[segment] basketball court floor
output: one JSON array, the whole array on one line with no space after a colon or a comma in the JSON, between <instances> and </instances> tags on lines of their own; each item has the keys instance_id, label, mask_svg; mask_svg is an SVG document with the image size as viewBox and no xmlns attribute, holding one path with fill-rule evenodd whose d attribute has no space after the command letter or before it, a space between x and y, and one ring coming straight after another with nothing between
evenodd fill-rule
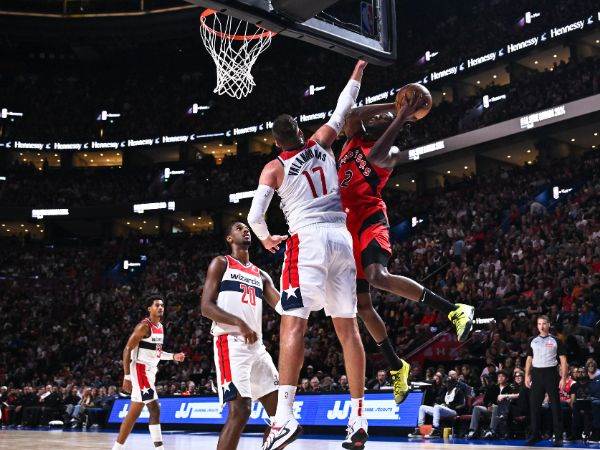
<instances>
[{"instance_id":1,"label":"basketball court floor","mask_svg":"<svg viewBox=\"0 0 600 450\"><path fill-rule=\"evenodd\" d=\"M114 432L80 432L58 431L18 430L0 430L0 449L16 449L20 450L47 449L110 450L116 436ZM523 450L522 441L498 441L493 443L481 441L450 440L445 442L441 440L429 442L419 441L409 441L405 438L392 438L387 440L375 439L369 441L366 448L370 450L417 450L421 448L425 450L475 450L475 446L485 446L487 450L499 449L504 450ZM216 433L195 433L163 432L165 450L199 449L204 450L215 449L218 437ZM300 439L289 446L288 450L341 450L341 436L337 438L333 437L319 438L312 437ZM150 450L154 448L147 433L135 433L130 436L125 449ZM241 440L237 450L255 450L260 449L263 437L256 434L246 434ZM585 448L582 443L565 443L565 448ZM550 442L546 441L537 447L550 446ZM598 444L588 446L592 448L600 448Z\"/></svg>"}]
</instances>

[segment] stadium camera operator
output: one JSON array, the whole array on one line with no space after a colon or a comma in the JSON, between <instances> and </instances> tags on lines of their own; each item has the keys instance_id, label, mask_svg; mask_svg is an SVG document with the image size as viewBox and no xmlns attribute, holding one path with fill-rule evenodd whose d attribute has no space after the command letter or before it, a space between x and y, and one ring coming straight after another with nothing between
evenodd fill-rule
<instances>
[{"instance_id":1,"label":"stadium camera operator","mask_svg":"<svg viewBox=\"0 0 600 450\"><path fill-rule=\"evenodd\" d=\"M567 360L565 350L561 342L553 336L549 334L550 324L547 316L538 316L537 321L537 327L539 335L530 339L528 346L528 354L526 362L526 385L531 388L530 395L531 435L526 445L534 445L542 440L541 435L541 429L542 403L547 393L552 411L554 436L553 445L559 448L563 443L563 429L561 405L559 395L559 389L563 389L568 375ZM560 379L556 369L560 359Z\"/></svg>"}]
</instances>

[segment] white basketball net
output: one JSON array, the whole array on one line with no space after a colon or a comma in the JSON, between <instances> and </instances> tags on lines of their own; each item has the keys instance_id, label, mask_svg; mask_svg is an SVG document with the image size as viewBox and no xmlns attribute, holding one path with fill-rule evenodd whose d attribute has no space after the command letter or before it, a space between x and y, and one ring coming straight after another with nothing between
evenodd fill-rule
<instances>
[{"instance_id":1,"label":"white basketball net","mask_svg":"<svg viewBox=\"0 0 600 450\"><path fill-rule=\"evenodd\" d=\"M201 22L200 31L204 45L212 57L216 66L217 80L214 92L220 95L225 94L238 99L245 97L251 92L255 85L251 70L260 54L269 47L274 34L247 22L214 12L216 13L201 16Z\"/></svg>"}]
</instances>

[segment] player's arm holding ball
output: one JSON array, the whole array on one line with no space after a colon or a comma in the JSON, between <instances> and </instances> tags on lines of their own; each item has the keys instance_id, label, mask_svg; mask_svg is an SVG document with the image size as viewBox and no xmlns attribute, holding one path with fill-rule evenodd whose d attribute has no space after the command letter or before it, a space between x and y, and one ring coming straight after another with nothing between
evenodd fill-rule
<instances>
[{"instance_id":1,"label":"player's arm holding ball","mask_svg":"<svg viewBox=\"0 0 600 450\"><path fill-rule=\"evenodd\" d=\"M218 256L213 259L209 265L201 299L201 314L215 322L239 327L241 332L247 344L252 344L256 342L258 338L257 334L240 318L229 313L218 306L217 301L219 290L219 285L227 268L227 262L224 256Z\"/></svg>"},{"instance_id":2,"label":"player's arm holding ball","mask_svg":"<svg viewBox=\"0 0 600 450\"><path fill-rule=\"evenodd\" d=\"M123 351L122 362L123 360L124 378L122 388L122 392L127 393L131 393L132 387L130 370L131 360L131 351L138 346L140 341L146 337L150 336L151 332L147 322L145 321L138 324L129 338Z\"/></svg>"},{"instance_id":3,"label":"player's arm holding ball","mask_svg":"<svg viewBox=\"0 0 600 450\"><path fill-rule=\"evenodd\" d=\"M363 129L363 123L375 116L382 114L394 114L396 111L396 102L392 103L386 103L363 106L351 109L346 119L346 122L344 126L344 132L348 140L352 137Z\"/></svg>"},{"instance_id":4,"label":"player's arm holding ball","mask_svg":"<svg viewBox=\"0 0 600 450\"><path fill-rule=\"evenodd\" d=\"M432 99L428 89L419 84L409 84L400 89L397 94L396 101L396 117L377 141L366 158L372 163L382 167L392 168L399 162L406 159L407 155L400 152L398 148L392 145L406 122L419 120L425 117L430 111L432 104Z\"/></svg>"}]
</instances>

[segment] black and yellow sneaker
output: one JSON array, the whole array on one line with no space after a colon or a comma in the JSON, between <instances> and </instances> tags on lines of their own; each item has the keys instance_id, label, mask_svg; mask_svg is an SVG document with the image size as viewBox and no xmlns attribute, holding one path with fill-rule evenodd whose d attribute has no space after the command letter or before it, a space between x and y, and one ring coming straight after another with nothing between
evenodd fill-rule
<instances>
[{"instance_id":1,"label":"black and yellow sneaker","mask_svg":"<svg viewBox=\"0 0 600 450\"><path fill-rule=\"evenodd\" d=\"M410 365L405 360L401 360L402 362L402 367L398 370L389 370L392 378L394 397L396 404L401 404L405 400L407 396L410 391L410 388L408 384L408 380L410 372Z\"/></svg>"},{"instance_id":2,"label":"black and yellow sneaker","mask_svg":"<svg viewBox=\"0 0 600 450\"><path fill-rule=\"evenodd\" d=\"M473 328L474 310L473 306L462 304L456 304L457 308L448 314L448 317L455 327L459 342L464 342L468 337Z\"/></svg>"}]
</instances>

